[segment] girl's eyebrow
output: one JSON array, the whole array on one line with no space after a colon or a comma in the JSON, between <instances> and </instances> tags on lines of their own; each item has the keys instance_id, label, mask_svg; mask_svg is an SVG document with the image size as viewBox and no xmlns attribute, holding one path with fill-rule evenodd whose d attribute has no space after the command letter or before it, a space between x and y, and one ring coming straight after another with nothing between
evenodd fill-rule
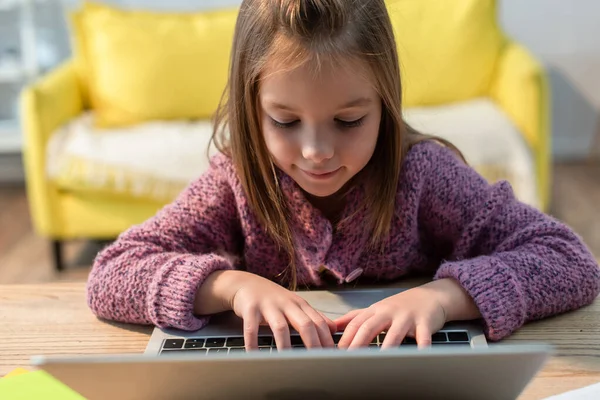
<instances>
[{"instance_id":1,"label":"girl's eyebrow","mask_svg":"<svg viewBox=\"0 0 600 400\"><path fill-rule=\"evenodd\" d=\"M370 98L366 97L362 97L351 101L339 107L340 109L353 108L351 107L365 106L370 104L374 101ZM270 107L286 111L295 111L292 107L276 102L272 101L265 101Z\"/></svg>"},{"instance_id":2,"label":"girl's eyebrow","mask_svg":"<svg viewBox=\"0 0 600 400\"><path fill-rule=\"evenodd\" d=\"M370 104L374 101L370 98L366 97L362 97L357 99L356 99L347 103L341 107L340 108L342 109L355 107L360 106L365 106Z\"/></svg>"}]
</instances>

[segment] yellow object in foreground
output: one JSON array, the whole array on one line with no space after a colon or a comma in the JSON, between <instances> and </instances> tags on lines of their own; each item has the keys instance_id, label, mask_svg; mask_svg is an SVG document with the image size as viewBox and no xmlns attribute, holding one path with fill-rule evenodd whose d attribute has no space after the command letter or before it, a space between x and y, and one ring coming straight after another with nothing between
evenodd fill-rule
<instances>
[{"instance_id":1,"label":"yellow object in foreground","mask_svg":"<svg viewBox=\"0 0 600 400\"><path fill-rule=\"evenodd\" d=\"M0 380L0 399L21 400L84 400L86 399L44 371L37 371L31 372L21 369L12 372Z\"/></svg>"},{"instance_id":2,"label":"yellow object in foreground","mask_svg":"<svg viewBox=\"0 0 600 400\"><path fill-rule=\"evenodd\" d=\"M25 374L30 372L30 371L23 368L18 368L14 370L5 375L4 378L7 378Z\"/></svg>"}]
</instances>

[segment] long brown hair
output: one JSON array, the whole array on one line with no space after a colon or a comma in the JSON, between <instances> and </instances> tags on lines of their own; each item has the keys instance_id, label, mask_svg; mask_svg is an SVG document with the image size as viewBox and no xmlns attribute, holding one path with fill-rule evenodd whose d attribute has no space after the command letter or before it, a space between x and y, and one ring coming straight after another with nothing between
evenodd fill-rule
<instances>
[{"instance_id":1,"label":"long brown hair","mask_svg":"<svg viewBox=\"0 0 600 400\"><path fill-rule=\"evenodd\" d=\"M233 41L228 84L215 117L215 128L212 139L219 150L232 158L251 208L271 236L289 256L289 279L292 290L297 287L294 246L288 220L288 210L278 183L275 167L264 142L257 108L261 75L267 64L276 61L278 65L291 69L308 61L317 67L325 61L341 64L350 58L360 60L367 66L374 85L382 100L382 114L379 134L373 157L361 173L369 176L363 181L368 186L362 207L368 212L367 221L372 232L372 245L382 245L388 235L394 211L398 181L404 155L413 144L432 137L418 133L403 121L401 109L402 94L398 56L392 27L384 0L244 0L240 7Z\"/></svg>"}]
</instances>

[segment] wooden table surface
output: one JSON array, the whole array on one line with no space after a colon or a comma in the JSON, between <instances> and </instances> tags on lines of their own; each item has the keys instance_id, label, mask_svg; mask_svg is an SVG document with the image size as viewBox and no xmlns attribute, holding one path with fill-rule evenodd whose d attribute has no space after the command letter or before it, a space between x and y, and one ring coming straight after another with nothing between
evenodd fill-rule
<instances>
[{"instance_id":1,"label":"wooden table surface","mask_svg":"<svg viewBox=\"0 0 600 400\"><path fill-rule=\"evenodd\" d=\"M52 283L31 285L0 285L0 377L17 367L29 368L29 358L34 355L132 353L143 353L152 328L99 321L86 306L84 283ZM504 343L518 343L524 341L541 341L553 344L558 352L525 390L520 399L539 399L600 382L600 297L592 305L560 316L528 324Z\"/></svg>"}]
</instances>

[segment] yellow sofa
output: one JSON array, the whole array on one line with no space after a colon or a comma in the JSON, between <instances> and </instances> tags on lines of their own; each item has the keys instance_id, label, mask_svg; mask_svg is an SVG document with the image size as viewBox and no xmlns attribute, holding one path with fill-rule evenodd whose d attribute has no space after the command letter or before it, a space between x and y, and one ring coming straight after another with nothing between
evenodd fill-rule
<instances>
[{"instance_id":1,"label":"yellow sofa","mask_svg":"<svg viewBox=\"0 0 600 400\"><path fill-rule=\"evenodd\" d=\"M156 196L118 192L114 186L94 187L81 183L81 174L69 183L69 174L61 180L48 173L49 144L59 131L85 113L93 115L97 138L115 127L131 127L156 120L209 119L217 103L226 78L230 41L237 12L233 9L187 14L172 14L122 10L87 2L74 17L74 33L77 40L73 57L24 90L22 94L22 114L24 130L24 158L31 215L36 232L53 241L57 268L62 269L61 241L78 238L111 239L132 225L144 221L171 199L184 182L178 182L167 195ZM436 117L460 118L461 109L470 109L471 118L479 118L471 102L479 102L480 109L495 108L496 118L506 118L506 126L518 132L525 152L531 155L533 166L532 179L535 205L546 211L549 203L550 183L549 97L544 69L525 49L504 35L497 24L496 2L491 0L388 0L403 70L404 100L408 119L422 129L436 132L435 124L448 125L443 119L427 125L436 118L421 118L431 109ZM483 161L475 166L488 179L517 179L506 175L501 166ZM475 158L480 152L477 143L489 143L483 135L479 142L468 139L464 142ZM186 42L172 42L190 40L190 34L201 51L191 50ZM167 58L182 56L185 62L160 64ZM165 31L169 35L164 46L157 45ZM189 102L186 96L199 106L181 111ZM128 50L121 49L123 36L127 38ZM167 91L173 87L181 87L180 92ZM476 133L479 128L476 124L469 129ZM136 75L136 68L145 73L140 77Z\"/></svg>"}]
</instances>

